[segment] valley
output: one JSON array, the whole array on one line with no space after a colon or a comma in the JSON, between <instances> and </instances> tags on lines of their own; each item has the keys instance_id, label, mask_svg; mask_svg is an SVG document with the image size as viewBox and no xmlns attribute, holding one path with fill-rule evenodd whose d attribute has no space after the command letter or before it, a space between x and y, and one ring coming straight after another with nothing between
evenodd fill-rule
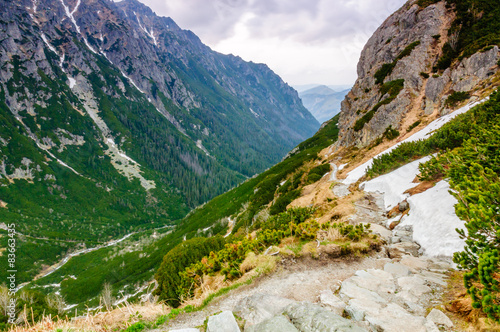
<instances>
[{"instance_id":1,"label":"valley","mask_svg":"<svg viewBox=\"0 0 500 332\"><path fill-rule=\"evenodd\" d=\"M500 130L500 40L497 32L499 11L494 1L409 0L381 24L362 49L352 89L335 92L325 84L299 93L268 67L214 51L192 33L138 1L78 0L0 1L6 10L0 12L0 276L4 281L14 268L18 291L10 293L0 280L0 331L124 331L232 331L488 331L498 329L500 318L499 284ZM9 228L16 225L15 242Z\"/></svg>"}]
</instances>

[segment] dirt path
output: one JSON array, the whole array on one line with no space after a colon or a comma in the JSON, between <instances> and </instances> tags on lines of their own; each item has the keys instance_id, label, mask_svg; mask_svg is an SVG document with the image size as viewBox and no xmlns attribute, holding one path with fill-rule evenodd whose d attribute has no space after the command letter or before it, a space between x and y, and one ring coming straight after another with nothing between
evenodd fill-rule
<instances>
[{"instance_id":1,"label":"dirt path","mask_svg":"<svg viewBox=\"0 0 500 332\"><path fill-rule=\"evenodd\" d=\"M275 272L257 280L250 285L243 286L213 301L204 310L179 316L165 328L156 331L185 328L203 325L205 318L215 313L226 310L232 311L242 299L258 293L278 296L298 301L318 302L318 298L321 291L329 289L333 291L337 290L341 282L350 277L358 270L381 268L391 259L379 257L383 254L376 254L372 256L352 260L338 259L315 260L311 258L304 258L297 261L282 261Z\"/></svg>"}]
</instances>

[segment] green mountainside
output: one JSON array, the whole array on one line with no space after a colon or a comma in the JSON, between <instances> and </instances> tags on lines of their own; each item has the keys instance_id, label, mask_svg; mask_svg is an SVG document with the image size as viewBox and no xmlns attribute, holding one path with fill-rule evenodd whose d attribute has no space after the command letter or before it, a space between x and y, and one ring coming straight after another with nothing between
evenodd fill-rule
<instances>
[{"instance_id":1,"label":"green mountainside","mask_svg":"<svg viewBox=\"0 0 500 332\"><path fill-rule=\"evenodd\" d=\"M14 223L18 232L17 249L18 282L26 282L74 250L96 247L134 232L160 228L180 220L192 209L223 193L282 159L290 149L314 134L320 125L302 105L296 93L265 65L244 62L241 58L214 53L191 32L180 29L170 18L156 16L149 8L134 0L117 3L106 1L17 1L1 1L0 26L0 229ZM6 271L1 269L0 278L6 277Z\"/></svg>"}]
</instances>

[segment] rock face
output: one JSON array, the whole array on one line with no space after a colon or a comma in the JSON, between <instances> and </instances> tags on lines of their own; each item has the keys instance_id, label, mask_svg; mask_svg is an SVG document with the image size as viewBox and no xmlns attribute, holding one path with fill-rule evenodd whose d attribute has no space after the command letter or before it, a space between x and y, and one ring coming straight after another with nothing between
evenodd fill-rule
<instances>
[{"instance_id":1,"label":"rock face","mask_svg":"<svg viewBox=\"0 0 500 332\"><path fill-rule=\"evenodd\" d=\"M360 147L366 146L383 135L389 126L404 132L419 118L437 112L446 113L445 100L452 92L473 91L498 71L499 49L495 47L483 53L478 53L459 62L440 75L433 75L432 70L441 54L442 47L448 39L448 31L455 16L453 9L446 7L445 1L438 2L425 8L420 8L415 0L410 0L400 9L386 20L370 39L363 50L358 65L358 78L353 88L343 102L339 124L340 130L338 146L348 147L354 145ZM393 99L388 94L383 95L383 85L397 80L404 80L404 86ZM382 75L382 80L377 82L376 73L389 66L386 76ZM364 116L366 121L363 126L360 122ZM366 115L373 110L372 114Z\"/></svg>"}]
</instances>

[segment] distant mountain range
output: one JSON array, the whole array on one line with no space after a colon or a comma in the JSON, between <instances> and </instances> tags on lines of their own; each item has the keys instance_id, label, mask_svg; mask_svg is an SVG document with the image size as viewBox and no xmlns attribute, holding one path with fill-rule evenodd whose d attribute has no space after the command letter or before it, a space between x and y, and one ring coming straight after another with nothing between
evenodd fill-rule
<instances>
[{"instance_id":1,"label":"distant mountain range","mask_svg":"<svg viewBox=\"0 0 500 332\"><path fill-rule=\"evenodd\" d=\"M341 103L345 96L350 90L350 88L345 86L333 86L319 85L313 86L308 85L304 86L296 86L295 88L299 90L299 95L304 105L321 124L339 113L341 109ZM301 90L306 87L310 87L309 89Z\"/></svg>"}]
</instances>

